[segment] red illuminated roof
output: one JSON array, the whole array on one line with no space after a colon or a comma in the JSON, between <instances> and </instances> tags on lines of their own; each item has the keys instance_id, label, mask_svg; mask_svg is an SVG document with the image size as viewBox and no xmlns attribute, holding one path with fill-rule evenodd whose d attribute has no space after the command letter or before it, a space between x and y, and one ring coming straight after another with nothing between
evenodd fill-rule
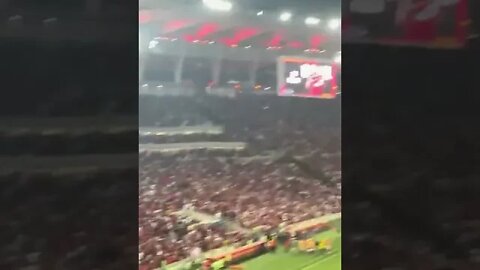
<instances>
[{"instance_id":1,"label":"red illuminated roof","mask_svg":"<svg viewBox=\"0 0 480 270\"><path fill-rule=\"evenodd\" d=\"M239 16L225 16L227 15L207 16L197 15L185 13L172 12L157 10L142 10L139 15L141 27L148 28L153 37L161 37L167 39L183 40L187 42L204 44L216 42L231 47L243 46L262 47L270 49L279 49L286 48L303 50L314 49L323 49L326 43L336 43L340 47L340 31L334 32L319 28L308 27L304 25L286 25L274 20L256 20Z\"/></svg>"}]
</instances>

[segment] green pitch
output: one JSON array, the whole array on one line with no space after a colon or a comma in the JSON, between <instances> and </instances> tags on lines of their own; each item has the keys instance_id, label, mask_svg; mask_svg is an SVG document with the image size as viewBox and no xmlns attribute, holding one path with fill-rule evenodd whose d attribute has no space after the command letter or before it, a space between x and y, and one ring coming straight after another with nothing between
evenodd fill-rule
<instances>
[{"instance_id":1,"label":"green pitch","mask_svg":"<svg viewBox=\"0 0 480 270\"><path fill-rule=\"evenodd\" d=\"M269 253L245 262L241 264L244 270L341 270L341 234L333 231L327 231L317 234L314 238L315 240L319 240L327 238L334 239L333 244L333 251L329 254L322 255L317 253L311 254L302 253L298 251L292 250L288 253L284 251L282 247L279 247L275 253Z\"/></svg>"}]
</instances>

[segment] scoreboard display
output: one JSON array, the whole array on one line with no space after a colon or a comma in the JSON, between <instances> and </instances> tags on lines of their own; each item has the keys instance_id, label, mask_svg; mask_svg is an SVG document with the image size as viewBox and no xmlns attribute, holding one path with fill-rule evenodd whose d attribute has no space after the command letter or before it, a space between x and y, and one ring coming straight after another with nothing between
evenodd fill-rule
<instances>
[{"instance_id":1,"label":"scoreboard display","mask_svg":"<svg viewBox=\"0 0 480 270\"><path fill-rule=\"evenodd\" d=\"M311 98L332 99L336 97L339 91L338 86L338 77L339 67L331 61L326 61L312 58L292 57L283 56L278 58L277 65L277 71L278 87L277 92L279 96L291 96Z\"/></svg>"}]
</instances>

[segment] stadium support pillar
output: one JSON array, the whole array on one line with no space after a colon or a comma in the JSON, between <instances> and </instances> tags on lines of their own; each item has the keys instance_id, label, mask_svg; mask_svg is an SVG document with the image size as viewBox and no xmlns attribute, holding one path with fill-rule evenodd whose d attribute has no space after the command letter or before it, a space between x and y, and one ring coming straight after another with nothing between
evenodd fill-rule
<instances>
[{"instance_id":1,"label":"stadium support pillar","mask_svg":"<svg viewBox=\"0 0 480 270\"><path fill-rule=\"evenodd\" d=\"M211 81L217 84L220 82L221 71L222 67L222 59L215 59L212 64L212 76Z\"/></svg>"},{"instance_id":2,"label":"stadium support pillar","mask_svg":"<svg viewBox=\"0 0 480 270\"><path fill-rule=\"evenodd\" d=\"M256 83L257 76L257 72L259 65L258 57L255 57L255 58L250 65L249 70L249 82L251 85L255 85Z\"/></svg>"},{"instance_id":3,"label":"stadium support pillar","mask_svg":"<svg viewBox=\"0 0 480 270\"><path fill-rule=\"evenodd\" d=\"M185 56L183 53L177 60L176 62L174 78L176 84L180 84L182 82L183 64L184 66Z\"/></svg>"}]
</instances>

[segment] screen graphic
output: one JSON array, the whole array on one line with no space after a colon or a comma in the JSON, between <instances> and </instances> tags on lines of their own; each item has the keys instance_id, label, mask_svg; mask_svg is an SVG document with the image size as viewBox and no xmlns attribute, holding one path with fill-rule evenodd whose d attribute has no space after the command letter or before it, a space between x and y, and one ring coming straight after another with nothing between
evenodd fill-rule
<instances>
[{"instance_id":1,"label":"screen graphic","mask_svg":"<svg viewBox=\"0 0 480 270\"><path fill-rule=\"evenodd\" d=\"M338 91L337 78L338 67L335 64L324 61L314 59L291 57L280 57L277 64L278 78L279 82L278 95L283 96L292 96L314 98L331 99L336 97Z\"/></svg>"}]
</instances>

